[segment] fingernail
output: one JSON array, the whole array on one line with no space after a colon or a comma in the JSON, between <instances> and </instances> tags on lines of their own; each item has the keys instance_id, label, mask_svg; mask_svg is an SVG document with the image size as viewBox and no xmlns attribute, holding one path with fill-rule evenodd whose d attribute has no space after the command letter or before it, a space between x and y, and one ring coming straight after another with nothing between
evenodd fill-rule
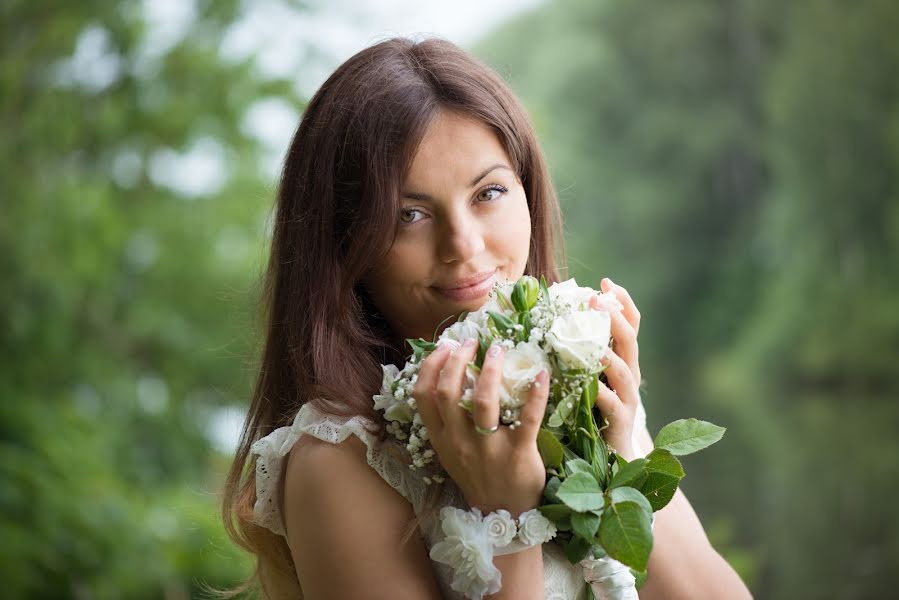
<instances>
[{"instance_id":1,"label":"fingernail","mask_svg":"<svg viewBox=\"0 0 899 600\"><path fill-rule=\"evenodd\" d=\"M489 348L488 353L489 357L494 357L498 356L501 351L502 347L499 344L495 344Z\"/></svg>"},{"instance_id":2,"label":"fingernail","mask_svg":"<svg viewBox=\"0 0 899 600\"><path fill-rule=\"evenodd\" d=\"M612 352L611 348L607 346L603 351L600 359L602 364L606 366L610 365L611 359L611 352Z\"/></svg>"},{"instance_id":3,"label":"fingernail","mask_svg":"<svg viewBox=\"0 0 899 600\"><path fill-rule=\"evenodd\" d=\"M463 345L466 349L469 349L473 347L478 342L473 338L470 338L466 339Z\"/></svg>"},{"instance_id":4,"label":"fingernail","mask_svg":"<svg viewBox=\"0 0 899 600\"><path fill-rule=\"evenodd\" d=\"M456 341L448 338L444 338L437 343L438 349L445 347L449 348L450 353L454 353L461 345Z\"/></svg>"}]
</instances>

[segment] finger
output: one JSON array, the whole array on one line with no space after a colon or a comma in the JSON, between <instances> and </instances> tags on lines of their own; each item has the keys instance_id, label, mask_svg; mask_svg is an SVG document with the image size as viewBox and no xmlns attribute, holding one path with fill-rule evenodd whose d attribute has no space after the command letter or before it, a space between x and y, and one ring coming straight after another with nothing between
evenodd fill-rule
<instances>
[{"instance_id":1,"label":"finger","mask_svg":"<svg viewBox=\"0 0 899 600\"><path fill-rule=\"evenodd\" d=\"M419 369L412 394L416 402L416 406L427 429L432 433L441 431L444 424L437 405L435 395L437 382L439 378L440 371L450 355L449 348L445 346L439 346L423 360Z\"/></svg>"},{"instance_id":2,"label":"finger","mask_svg":"<svg viewBox=\"0 0 899 600\"><path fill-rule=\"evenodd\" d=\"M479 342L473 338L468 338L461 347L449 356L440 373L436 391L436 401L445 427L457 430L462 427L470 427L465 413L465 409L459 406L459 401L462 396L466 365L474 359Z\"/></svg>"},{"instance_id":3,"label":"finger","mask_svg":"<svg viewBox=\"0 0 899 600\"><path fill-rule=\"evenodd\" d=\"M639 364L639 350L636 333L631 325L626 319L619 308L610 297L592 297L590 307L609 312L611 321L611 333L614 340L613 348L616 353L627 363L632 375L635 387L639 387L641 379Z\"/></svg>"},{"instance_id":4,"label":"finger","mask_svg":"<svg viewBox=\"0 0 899 600\"><path fill-rule=\"evenodd\" d=\"M530 388L526 404L522 407L520 415L520 426L516 427L515 438L523 442L532 443L536 438L543 421L550 391L549 375L545 368L538 375L535 381Z\"/></svg>"},{"instance_id":5,"label":"finger","mask_svg":"<svg viewBox=\"0 0 899 600\"><path fill-rule=\"evenodd\" d=\"M474 422L481 427L490 429L499 423L500 410L499 401L499 391L502 384L502 369L505 357L504 348L498 344L493 344L487 352L475 390L473 404L473 412Z\"/></svg>"},{"instance_id":6,"label":"finger","mask_svg":"<svg viewBox=\"0 0 899 600\"><path fill-rule=\"evenodd\" d=\"M631 372L626 362L611 349L607 349L605 355L602 360L602 364L607 365L604 371L608 380L609 387L616 392L621 401L627 404L636 405L638 399L636 388L633 381Z\"/></svg>"},{"instance_id":7,"label":"finger","mask_svg":"<svg viewBox=\"0 0 899 600\"><path fill-rule=\"evenodd\" d=\"M601 282L601 287L604 292L614 292L619 301L623 304L625 317L634 329L636 335L639 333L641 315L630 295L626 289L616 284L610 278L604 278Z\"/></svg>"},{"instance_id":8,"label":"finger","mask_svg":"<svg viewBox=\"0 0 899 600\"><path fill-rule=\"evenodd\" d=\"M601 414L605 419L609 419L613 418L616 412L621 408L622 404L621 400L615 391L611 389L602 381L598 379L598 391L595 404L599 409Z\"/></svg>"}]
</instances>

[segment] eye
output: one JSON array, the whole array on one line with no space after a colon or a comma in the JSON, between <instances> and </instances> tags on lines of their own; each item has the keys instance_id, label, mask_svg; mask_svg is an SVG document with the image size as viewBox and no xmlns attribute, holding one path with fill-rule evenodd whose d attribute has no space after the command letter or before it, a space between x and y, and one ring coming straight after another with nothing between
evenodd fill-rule
<instances>
[{"instance_id":1,"label":"eye","mask_svg":"<svg viewBox=\"0 0 899 600\"><path fill-rule=\"evenodd\" d=\"M500 194L508 192L507 188L501 185L497 184L491 184L484 189L479 192L478 196L479 198L486 194L492 192L496 192L496 194L492 194L490 198L485 200L486 202L490 202L494 201L498 198Z\"/></svg>"},{"instance_id":2,"label":"eye","mask_svg":"<svg viewBox=\"0 0 899 600\"><path fill-rule=\"evenodd\" d=\"M400 215L400 219L403 224L411 224L417 222L417 220L406 220L404 217L412 213L416 213L423 214L422 212L417 209L405 209L401 210Z\"/></svg>"}]
</instances>

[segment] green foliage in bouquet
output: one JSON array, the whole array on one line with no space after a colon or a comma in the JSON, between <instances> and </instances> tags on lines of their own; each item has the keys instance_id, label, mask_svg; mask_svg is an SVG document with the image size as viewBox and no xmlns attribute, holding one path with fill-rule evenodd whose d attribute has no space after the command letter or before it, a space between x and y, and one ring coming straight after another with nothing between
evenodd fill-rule
<instances>
[{"instance_id":1,"label":"green foliage in bouquet","mask_svg":"<svg viewBox=\"0 0 899 600\"><path fill-rule=\"evenodd\" d=\"M677 456L687 455L707 447L721 439L726 428L692 418L674 421L661 429L654 441L655 449L646 456L629 462L608 446L601 433L609 424L595 404L600 380L604 380L603 367L599 362L596 369L567 368L564 361L554 361L550 393L545 416L537 438L538 448L546 468L547 480L540 512L555 524L559 532L554 541L561 544L569 561L574 564L588 557L599 558L608 556L629 567L639 583L645 580L647 564L652 547L652 515L671 501L685 472ZM489 346L501 340L509 340L514 343L527 342L534 327L546 324L546 311L539 308L552 306L551 294L544 279L524 276L515 283L509 296L499 293L493 295L502 312L487 310L489 335L479 332L479 349L470 368L479 373ZM408 339L417 363L436 348L436 342Z\"/></svg>"}]
</instances>

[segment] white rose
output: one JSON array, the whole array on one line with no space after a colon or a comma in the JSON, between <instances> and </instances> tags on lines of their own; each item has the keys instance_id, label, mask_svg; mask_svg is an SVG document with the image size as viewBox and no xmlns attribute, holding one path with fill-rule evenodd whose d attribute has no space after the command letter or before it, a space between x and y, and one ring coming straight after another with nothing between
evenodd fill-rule
<instances>
[{"instance_id":1,"label":"white rose","mask_svg":"<svg viewBox=\"0 0 899 600\"><path fill-rule=\"evenodd\" d=\"M548 289L551 299L554 304L564 303L576 310L584 310L589 308L589 302L591 297L597 295L597 291L591 288L578 286L575 280L572 278L565 281L552 284Z\"/></svg>"},{"instance_id":2,"label":"white rose","mask_svg":"<svg viewBox=\"0 0 899 600\"><path fill-rule=\"evenodd\" d=\"M565 316L556 317L545 337L547 344L558 353L560 359L568 368L585 369L591 371L598 370L601 357L610 340L611 317L607 311L590 310L577 311Z\"/></svg>"},{"instance_id":3,"label":"white rose","mask_svg":"<svg viewBox=\"0 0 899 600\"><path fill-rule=\"evenodd\" d=\"M532 509L520 515L519 519L518 536L521 541L530 546L545 543L551 540L555 535L557 531L556 526L536 509Z\"/></svg>"},{"instance_id":4,"label":"white rose","mask_svg":"<svg viewBox=\"0 0 899 600\"><path fill-rule=\"evenodd\" d=\"M505 547L510 543L516 534L516 527L510 513L504 509L500 509L487 515L484 519L484 523L486 527L487 533L492 544L497 547Z\"/></svg>"},{"instance_id":5,"label":"white rose","mask_svg":"<svg viewBox=\"0 0 899 600\"><path fill-rule=\"evenodd\" d=\"M461 321L454 323L443 331L439 337L438 346L442 340L454 341L460 343L467 339L471 338L478 339L478 334L486 330L486 321L482 326L478 321L469 318L470 315Z\"/></svg>"},{"instance_id":6,"label":"white rose","mask_svg":"<svg viewBox=\"0 0 899 600\"><path fill-rule=\"evenodd\" d=\"M548 357L538 344L531 342L522 342L506 352L503 367L503 386L505 390L501 391L501 396L508 398L510 408L518 408L524 403L529 385L534 381L541 370L546 369L548 373L552 371Z\"/></svg>"}]
</instances>

